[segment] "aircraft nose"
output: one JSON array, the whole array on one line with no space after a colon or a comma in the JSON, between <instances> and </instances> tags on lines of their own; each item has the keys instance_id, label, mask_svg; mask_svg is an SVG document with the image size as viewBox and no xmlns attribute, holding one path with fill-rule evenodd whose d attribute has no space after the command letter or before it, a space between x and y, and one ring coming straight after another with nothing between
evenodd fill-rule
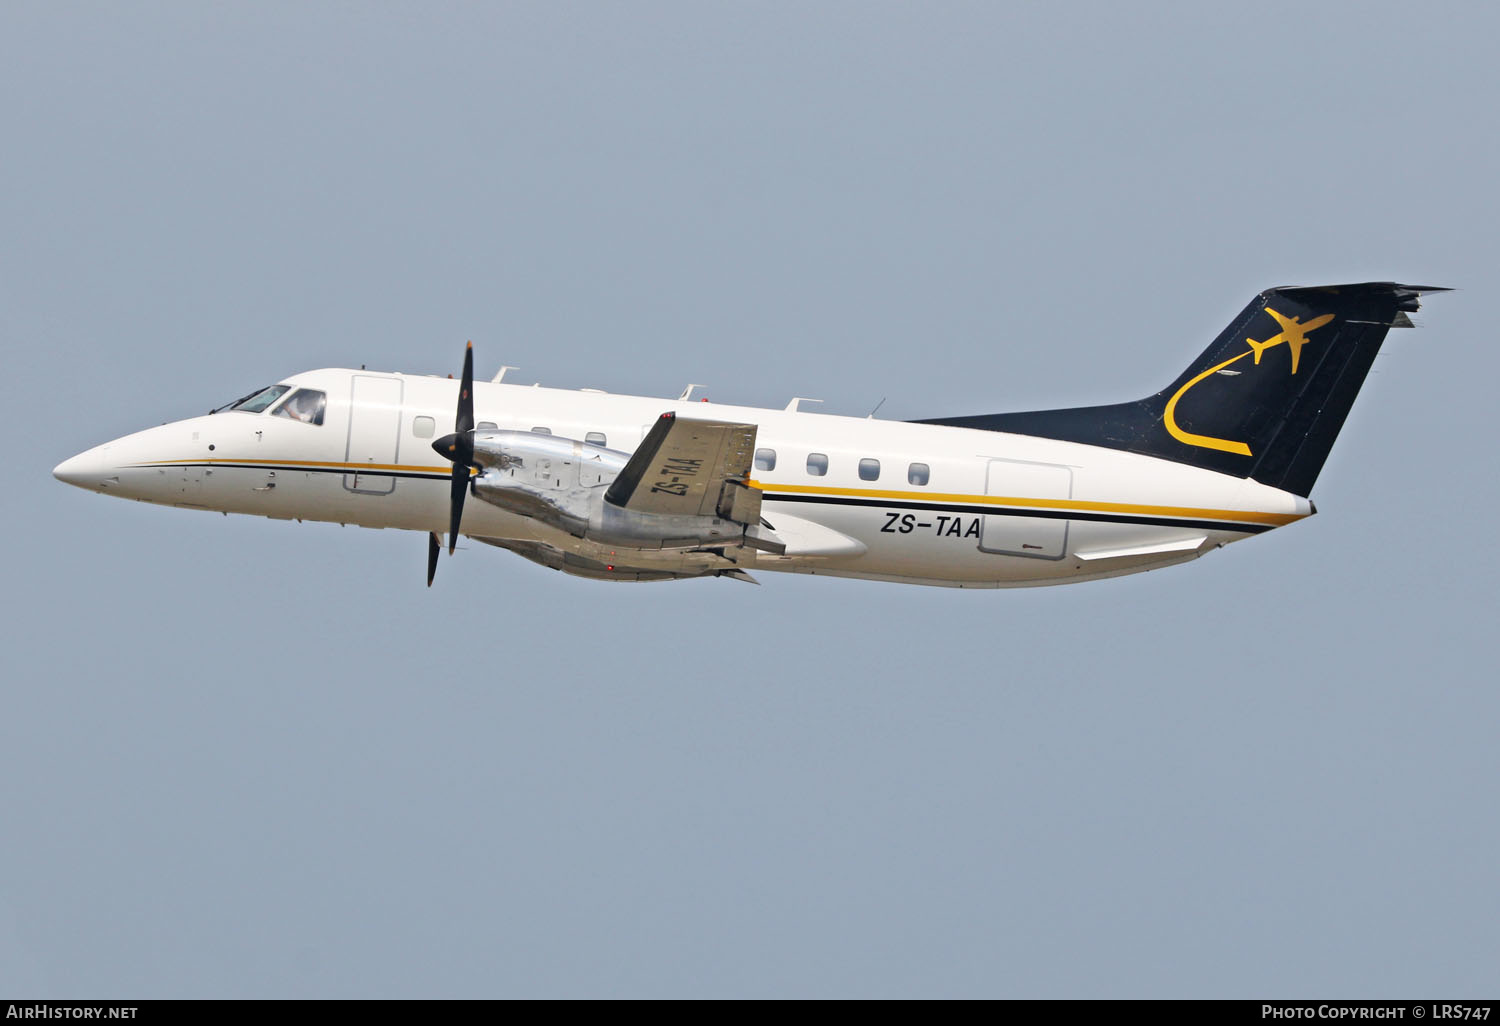
<instances>
[{"instance_id":1,"label":"aircraft nose","mask_svg":"<svg viewBox=\"0 0 1500 1026\"><path fill-rule=\"evenodd\" d=\"M107 487L114 475L114 471L104 458L104 447L98 447L79 454L57 465L53 471L53 476L59 480L78 487L93 489Z\"/></svg>"},{"instance_id":2,"label":"aircraft nose","mask_svg":"<svg viewBox=\"0 0 1500 1026\"><path fill-rule=\"evenodd\" d=\"M53 476L64 483L79 485L83 483L84 475L81 456L75 456L57 465L53 470Z\"/></svg>"}]
</instances>

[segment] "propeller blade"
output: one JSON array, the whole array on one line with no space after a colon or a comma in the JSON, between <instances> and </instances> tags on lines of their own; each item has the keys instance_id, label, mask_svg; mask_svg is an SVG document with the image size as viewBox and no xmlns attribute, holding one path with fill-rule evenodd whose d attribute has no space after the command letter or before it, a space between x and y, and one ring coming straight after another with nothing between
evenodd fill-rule
<instances>
[{"instance_id":1,"label":"propeller blade","mask_svg":"<svg viewBox=\"0 0 1500 1026\"><path fill-rule=\"evenodd\" d=\"M462 510L470 479L470 470L474 463L473 434L469 432L446 435L432 443L432 449L453 463L450 480L450 515L449 554L454 551L461 521Z\"/></svg>"},{"instance_id":2,"label":"propeller blade","mask_svg":"<svg viewBox=\"0 0 1500 1026\"><path fill-rule=\"evenodd\" d=\"M473 431L475 424L473 402L473 351L472 342L468 342L466 350L461 381L455 426L455 433L464 434Z\"/></svg>"},{"instance_id":3,"label":"propeller blade","mask_svg":"<svg viewBox=\"0 0 1500 1026\"><path fill-rule=\"evenodd\" d=\"M449 544L448 549L450 556L453 554L460 528L464 501L468 488L470 469L468 463L455 462L452 472L450 491L451 514L450 518Z\"/></svg>"},{"instance_id":4,"label":"propeller blade","mask_svg":"<svg viewBox=\"0 0 1500 1026\"><path fill-rule=\"evenodd\" d=\"M455 431L433 442L431 448L453 463L450 481L450 524L448 552L453 555L460 530L464 499L469 488L470 472L474 463L473 346L469 341L466 350L455 417ZM441 542L435 533L430 535L428 582L430 587L435 571L436 561Z\"/></svg>"}]
</instances>

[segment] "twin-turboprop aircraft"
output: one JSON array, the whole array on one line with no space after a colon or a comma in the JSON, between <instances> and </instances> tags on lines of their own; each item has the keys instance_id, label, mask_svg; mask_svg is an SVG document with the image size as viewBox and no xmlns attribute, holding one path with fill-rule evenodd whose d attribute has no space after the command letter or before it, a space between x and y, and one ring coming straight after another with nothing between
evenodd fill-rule
<instances>
[{"instance_id":1,"label":"twin-turboprop aircraft","mask_svg":"<svg viewBox=\"0 0 1500 1026\"><path fill-rule=\"evenodd\" d=\"M473 348L466 352L461 379L327 368L294 375L212 413L131 434L68 459L53 471L64 482L115 496L196 509L419 531L428 534L428 584L432 583L445 531L450 555L461 534L570 574L603 580L648 581L719 576L751 581L752 570L790 571L906 583L978 588L1043 585L1119 576L1190 560L1214 548L1294 522L1315 512L1308 496L1389 327L1407 327L1427 286L1364 284L1270 289L1256 296L1190 367L1156 396L1111 406L894 422L782 410L712 405L691 400L691 387L676 401L505 384L473 381Z\"/></svg>"}]
</instances>

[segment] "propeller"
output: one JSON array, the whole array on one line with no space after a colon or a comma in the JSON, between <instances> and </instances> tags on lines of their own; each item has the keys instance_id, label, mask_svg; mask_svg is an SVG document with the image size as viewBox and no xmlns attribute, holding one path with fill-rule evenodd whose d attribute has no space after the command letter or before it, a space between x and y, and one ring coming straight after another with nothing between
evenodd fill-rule
<instances>
[{"instance_id":1,"label":"propeller","mask_svg":"<svg viewBox=\"0 0 1500 1026\"><path fill-rule=\"evenodd\" d=\"M466 348L453 433L432 442L433 449L453 464L450 482L450 526L448 552L453 554L460 529L464 500L469 487L470 469L474 466L473 355L471 341ZM434 578L441 541L435 533L430 533L428 553L428 587Z\"/></svg>"}]
</instances>

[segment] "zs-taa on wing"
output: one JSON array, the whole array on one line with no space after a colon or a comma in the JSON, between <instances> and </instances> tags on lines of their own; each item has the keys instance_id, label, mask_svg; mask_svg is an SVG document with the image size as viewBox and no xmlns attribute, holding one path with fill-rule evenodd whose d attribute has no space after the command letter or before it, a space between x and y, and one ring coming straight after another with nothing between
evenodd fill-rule
<instances>
[{"instance_id":1,"label":"zs-taa on wing","mask_svg":"<svg viewBox=\"0 0 1500 1026\"><path fill-rule=\"evenodd\" d=\"M671 412L662 414L605 494L605 501L629 511L643 514L718 517L749 525L759 525L761 493L748 484L756 438L756 425L721 421L679 419Z\"/></svg>"}]
</instances>

